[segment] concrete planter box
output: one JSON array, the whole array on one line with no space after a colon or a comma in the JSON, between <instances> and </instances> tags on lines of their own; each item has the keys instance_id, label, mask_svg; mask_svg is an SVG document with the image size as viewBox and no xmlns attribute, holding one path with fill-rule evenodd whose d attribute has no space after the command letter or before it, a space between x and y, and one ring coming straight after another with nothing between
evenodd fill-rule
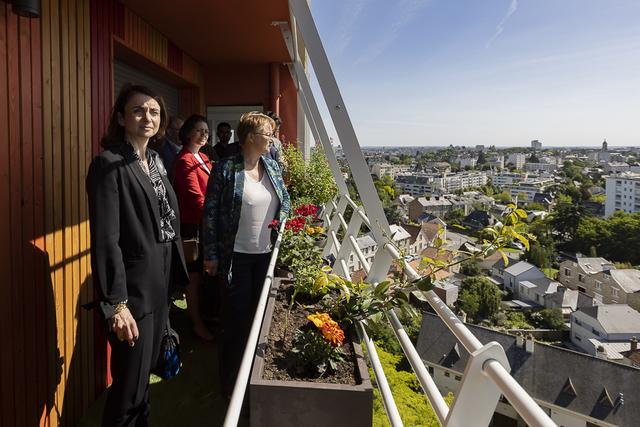
<instances>
[{"instance_id":1,"label":"concrete planter box","mask_svg":"<svg viewBox=\"0 0 640 427\"><path fill-rule=\"evenodd\" d=\"M249 387L250 405L250 426L255 427L332 427L372 426L373 390L360 344L353 341L353 346L356 357L356 367L357 385L326 384L300 381L263 380L264 362L264 352L273 314L276 294L282 279L276 279L269 297L251 374Z\"/></svg>"}]
</instances>

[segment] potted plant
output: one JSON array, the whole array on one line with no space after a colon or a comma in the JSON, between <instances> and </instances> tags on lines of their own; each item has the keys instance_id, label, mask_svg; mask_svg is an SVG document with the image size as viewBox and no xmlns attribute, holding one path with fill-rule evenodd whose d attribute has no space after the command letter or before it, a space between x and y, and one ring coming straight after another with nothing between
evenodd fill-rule
<instances>
[{"instance_id":1,"label":"potted plant","mask_svg":"<svg viewBox=\"0 0 640 427\"><path fill-rule=\"evenodd\" d=\"M311 298L306 294L297 293L297 300L293 299L294 287L293 282L278 278L274 283L267 305L253 366L250 382L250 417L252 426L333 426L372 425L373 392L362 350L347 322L339 323L317 304L323 297ZM322 279L316 279L311 286L319 296L324 292Z\"/></svg>"}]
</instances>

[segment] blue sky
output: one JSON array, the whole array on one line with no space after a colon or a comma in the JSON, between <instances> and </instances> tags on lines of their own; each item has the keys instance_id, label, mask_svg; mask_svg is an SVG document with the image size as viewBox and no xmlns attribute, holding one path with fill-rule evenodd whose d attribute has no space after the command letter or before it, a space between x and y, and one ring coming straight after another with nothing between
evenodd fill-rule
<instances>
[{"instance_id":1,"label":"blue sky","mask_svg":"<svg viewBox=\"0 0 640 427\"><path fill-rule=\"evenodd\" d=\"M311 3L314 17L361 145L473 145L522 146L537 138L547 146L599 146L605 137L612 146L640 146L640 0L318 0ZM330 125L329 132L337 140L335 132ZM314 92L319 96L318 86L314 84Z\"/></svg>"}]
</instances>

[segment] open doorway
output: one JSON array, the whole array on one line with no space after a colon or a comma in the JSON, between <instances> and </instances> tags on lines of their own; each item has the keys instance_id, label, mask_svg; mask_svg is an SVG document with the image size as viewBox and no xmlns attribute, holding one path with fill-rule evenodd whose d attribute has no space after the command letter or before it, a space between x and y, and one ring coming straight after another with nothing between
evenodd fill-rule
<instances>
[{"instance_id":1,"label":"open doorway","mask_svg":"<svg viewBox=\"0 0 640 427\"><path fill-rule=\"evenodd\" d=\"M215 136L217 125L222 122L229 123L232 129L232 135L230 143L236 143L238 140L236 131L241 115L246 112L255 111L264 112L264 109L262 105L256 105L252 106L211 106L207 107L207 119L209 126L213 134L212 143L214 146L217 142L216 136Z\"/></svg>"}]
</instances>

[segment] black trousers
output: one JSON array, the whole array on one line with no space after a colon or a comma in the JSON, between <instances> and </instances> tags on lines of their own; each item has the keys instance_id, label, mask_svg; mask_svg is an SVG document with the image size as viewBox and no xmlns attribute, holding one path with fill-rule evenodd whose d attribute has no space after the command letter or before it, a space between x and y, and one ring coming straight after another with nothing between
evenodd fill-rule
<instances>
[{"instance_id":1,"label":"black trousers","mask_svg":"<svg viewBox=\"0 0 640 427\"><path fill-rule=\"evenodd\" d=\"M102 427L143 427L148 426L148 418L150 410L149 395L149 379L150 371L154 368L159 358L160 346L169 312L169 304L167 299L167 303L136 320L139 333L139 338L134 347L130 347L126 341L119 341L114 332L109 333L108 338L112 349L111 358L111 372L113 380L108 392L102 422ZM164 244L164 265L158 268L164 268L168 286L171 276L172 254L171 243Z\"/></svg>"},{"instance_id":2,"label":"black trousers","mask_svg":"<svg viewBox=\"0 0 640 427\"><path fill-rule=\"evenodd\" d=\"M231 270L231 282L223 289L222 320L222 343L220 361L220 375L223 392L228 396L232 392L255 312L260 294L268 269L271 253L261 254L247 254L234 252Z\"/></svg>"}]
</instances>

